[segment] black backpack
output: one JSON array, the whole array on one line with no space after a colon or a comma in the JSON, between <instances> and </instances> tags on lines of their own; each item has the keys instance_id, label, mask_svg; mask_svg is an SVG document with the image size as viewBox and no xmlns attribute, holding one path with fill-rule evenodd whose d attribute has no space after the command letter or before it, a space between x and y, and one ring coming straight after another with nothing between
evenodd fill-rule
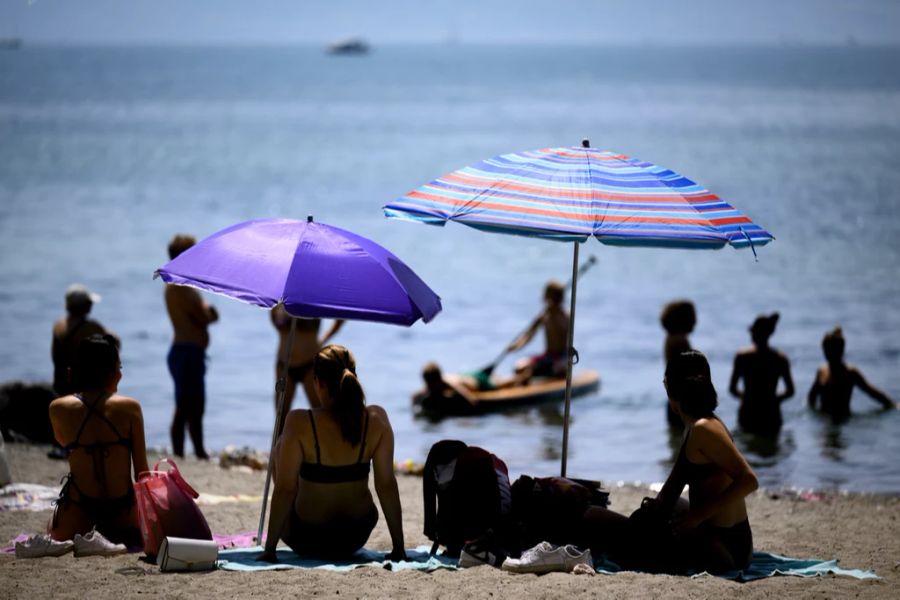
<instances>
[{"instance_id":1,"label":"black backpack","mask_svg":"<svg viewBox=\"0 0 900 600\"><path fill-rule=\"evenodd\" d=\"M446 546L446 556L457 557L465 544L492 532L502 544L512 551L519 549L511 542L511 488L506 464L492 453L456 440L443 440L434 444L428 453L423 474L424 534L434 542L431 553L435 554L440 545Z\"/></svg>"}]
</instances>

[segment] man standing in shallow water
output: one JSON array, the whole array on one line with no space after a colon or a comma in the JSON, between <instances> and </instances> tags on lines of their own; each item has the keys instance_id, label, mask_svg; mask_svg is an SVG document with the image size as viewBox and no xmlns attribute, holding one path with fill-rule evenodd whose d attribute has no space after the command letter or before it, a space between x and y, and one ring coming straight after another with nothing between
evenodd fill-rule
<instances>
[{"instance_id":1,"label":"man standing in shallow water","mask_svg":"<svg viewBox=\"0 0 900 600\"><path fill-rule=\"evenodd\" d=\"M168 354L167 362L175 387L175 410L170 432L174 454L180 457L184 456L185 427L189 431L196 456L202 459L208 458L203 441L202 419L205 406L205 371L206 349L209 343L208 325L218 320L218 314L215 308L204 301L198 291L186 286L167 284L164 291L166 306L174 331L173 343ZM171 260L195 244L195 239L188 235L178 234L171 241L167 249Z\"/></svg>"}]
</instances>

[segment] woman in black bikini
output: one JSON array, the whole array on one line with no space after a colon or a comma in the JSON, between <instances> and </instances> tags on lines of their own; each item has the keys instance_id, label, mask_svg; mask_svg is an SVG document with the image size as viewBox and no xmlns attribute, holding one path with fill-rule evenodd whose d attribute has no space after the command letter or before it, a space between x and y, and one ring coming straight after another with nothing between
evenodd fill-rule
<instances>
[{"instance_id":1,"label":"woman in black bikini","mask_svg":"<svg viewBox=\"0 0 900 600\"><path fill-rule=\"evenodd\" d=\"M585 516L590 545L595 552L606 553L626 567L665 572L701 571L722 572L747 567L752 556L752 537L744 498L758 487L757 479L750 466L735 446L728 430L713 412L717 405L717 396L711 380L709 365L704 355L696 350L675 355L668 363L664 381L672 410L680 416L685 426L683 442L675 464L662 489L655 499L646 498L641 508L629 518L605 509L591 508ZM689 488L689 501L680 498L686 484Z\"/></svg>"},{"instance_id":2,"label":"woman in black bikini","mask_svg":"<svg viewBox=\"0 0 900 600\"><path fill-rule=\"evenodd\" d=\"M297 318L297 325L286 372L282 361L285 349L288 344L290 327L292 318L285 309L282 303L271 309L270 318L279 335L279 345L276 358L276 381L284 374L286 383L283 410L282 414L286 415L291 409L297 386L302 385L311 407L317 407L318 400L315 390L313 374L313 364L317 353L342 328L344 321L340 319L335 319L320 340L319 335L321 319ZM275 401L277 411L277 391Z\"/></svg>"},{"instance_id":3,"label":"woman in black bikini","mask_svg":"<svg viewBox=\"0 0 900 600\"><path fill-rule=\"evenodd\" d=\"M393 464L394 436L386 412L379 406L366 406L352 354L343 346L331 345L322 349L316 356L313 369L319 406L310 410L299 409L289 412L274 454L274 488L265 551L256 559L271 562L276 562L276 546L281 539L298 554L326 558L346 557L363 547L377 522L378 514L368 486L370 465L374 465L374 484L393 544L392 561L405 558L401 508Z\"/></svg>"},{"instance_id":4,"label":"woman in black bikini","mask_svg":"<svg viewBox=\"0 0 900 600\"><path fill-rule=\"evenodd\" d=\"M132 468L135 476L148 470L141 406L137 400L117 394L117 386L122 377L120 360L116 340L112 335L92 335L81 342L71 372L71 380L76 393L58 398L50 404L49 415L56 439L64 448L70 468L48 528L51 537L58 540L72 539L76 534L87 534L93 527L111 541L133 546L142 546L132 481Z\"/></svg>"}]
</instances>

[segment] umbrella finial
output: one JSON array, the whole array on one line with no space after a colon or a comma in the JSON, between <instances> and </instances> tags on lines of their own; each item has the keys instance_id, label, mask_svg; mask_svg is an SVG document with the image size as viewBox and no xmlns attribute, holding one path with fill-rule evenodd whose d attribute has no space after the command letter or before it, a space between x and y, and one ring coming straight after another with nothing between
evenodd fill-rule
<instances>
[{"instance_id":1,"label":"umbrella finial","mask_svg":"<svg viewBox=\"0 0 900 600\"><path fill-rule=\"evenodd\" d=\"M590 148L590 141L586 138L582 140L582 147L586 148Z\"/></svg>"},{"instance_id":2,"label":"umbrella finial","mask_svg":"<svg viewBox=\"0 0 900 600\"><path fill-rule=\"evenodd\" d=\"M312 223L313 221L313 217L312 215L308 215L307 218L307 223Z\"/></svg>"}]
</instances>

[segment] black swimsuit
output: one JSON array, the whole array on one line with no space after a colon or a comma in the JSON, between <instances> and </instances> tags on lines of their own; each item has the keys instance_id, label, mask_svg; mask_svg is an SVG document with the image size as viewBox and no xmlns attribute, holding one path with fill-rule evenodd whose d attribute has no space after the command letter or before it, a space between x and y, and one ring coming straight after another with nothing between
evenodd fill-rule
<instances>
[{"instance_id":1,"label":"black swimsuit","mask_svg":"<svg viewBox=\"0 0 900 600\"><path fill-rule=\"evenodd\" d=\"M317 459L316 463L302 462L299 472L300 477L307 481L319 483L340 483L364 480L368 478L370 470L370 461L363 461L369 418L368 412L366 410L364 425L357 462L352 464L335 466L321 464L320 449L313 412L309 411L309 416L314 438Z\"/></svg>"},{"instance_id":2,"label":"black swimsuit","mask_svg":"<svg viewBox=\"0 0 900 600\"><path fill-rule=\"evenodd\" d=\"M377 523L379 513L373 503L365 514L358 517L344 516L336 517L326 523L311 523L302 520L295 510L291 511L290 521L287 533L282 538L297 554L325 558L345 558L362 548ZM317 462L302 462L298 475L305 481L326 484L367 481L370 471L370 462L364 459L369 418L367 410L357 462L346 465L325 465L321 463L320 449L313 412L309 411L309 416L313 432Z\"/></svg>"},{"instance_id":3,"label":"black swimsuit","mask_svg":"<svg viewBox=\"0 0 900 600\"><path fill-rule=\"evenodd\" d=\"M701 525L698 532L701 534L701 538L705 537L720 544L727 550L734 562L734 568L739 569L746 567L752 556L752 535L748 518L729 527L723 527L706 524ZM690 433L690 429L685 436L676 463L676 468L681 468L687 485L694 487L720 471L719 467L713 463L700 464L691 462L686 455L686 449Z\"/></svg>"},{"instance_id":4,"label":"black swimsuit","mask_svg":"<svg viewBox=\"0 0 900 600\"><path fill-rule=\"evenodd\" d=\"M135 496L133 488L130 484L127 493L116 498L96 497L86 495L76 483L71 472L63 478L63 484L59 497L55 502L57 506L65 506L70 503L80 507L89 517L98 530L113 541L121 540L131 546L141 546L140 533L134 528L122 529L113 525L121 515L131 511L135 504ZM95 409L98 402L89 405L80 394L74 394L88 409L73 442L63 447L67 457L80 448L92 457L96 479L106 489L106 477L104 463L111 447L120 446L127 448L131 454L133 448L131 439L121 435L110 419ZM80 442L80 437L88 421L92 415L99 417L111 428L118 438L114 441L85 444ZM58 512L54 511L53 527L58 526ZM77 497L72 497L73 490L77 493Z\"/></svg>"}]
</instances>

